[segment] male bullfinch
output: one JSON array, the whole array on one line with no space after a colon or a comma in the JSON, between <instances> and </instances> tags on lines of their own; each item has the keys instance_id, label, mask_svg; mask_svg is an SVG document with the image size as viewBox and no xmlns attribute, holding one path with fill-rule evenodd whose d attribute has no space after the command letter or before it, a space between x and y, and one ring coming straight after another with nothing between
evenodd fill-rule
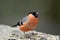
<instances>
[{"instance_id":1,"label":"male bullfinch","mask_svg":"<svg viewBox=\"0 0 60 40\"><path fill-rule=\"evenodd\" d=\"M18 25L19 30L24 31L22 32L27 32L35 29L38 23L38 12L30 12L26 15L28 16L26 16L15 25L11 26L13 27L17 27Z\"/></svg>"}]
</instances>

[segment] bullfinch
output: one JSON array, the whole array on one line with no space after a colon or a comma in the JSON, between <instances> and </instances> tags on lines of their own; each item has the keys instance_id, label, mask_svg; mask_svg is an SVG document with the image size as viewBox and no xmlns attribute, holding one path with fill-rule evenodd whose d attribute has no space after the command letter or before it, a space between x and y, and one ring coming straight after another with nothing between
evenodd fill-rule
<instances>
[{"instance_id":1,"label":"bullfinch","mask_svg":"<svg viewBox=\"0 0 60 40\"><path fill-rule=\"evenodd\" d=\"M30 12L26 15L28 16L25 16L22 20L18 21L19 22L15 25L11 26L12 27L17 27L18 25L18 29L24 32L27 32L33 30L37 27L38 21L38 12Z\"/></svg>"}]
</instances>

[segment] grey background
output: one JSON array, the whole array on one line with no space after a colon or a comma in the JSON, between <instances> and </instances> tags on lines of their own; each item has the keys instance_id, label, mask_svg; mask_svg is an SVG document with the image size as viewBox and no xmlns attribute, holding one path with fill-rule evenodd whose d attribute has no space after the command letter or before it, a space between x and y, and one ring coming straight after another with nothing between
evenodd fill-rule
<instances>
[{"instance_id":1,"label":"grey background","mask_svg":"<svg viewBox=\"0 0 60 40\"><path fill-rule=\"evenodd\" d=\"M38 27L35 29L38 31L47 33L56 34L60 34L60 1L58 0L0 0L0 24L10 25L10 26L15 24L21 19L29 13L27 12L34 11L38 11L39 13L39 20Z\"/></svg>"}]
</instances>

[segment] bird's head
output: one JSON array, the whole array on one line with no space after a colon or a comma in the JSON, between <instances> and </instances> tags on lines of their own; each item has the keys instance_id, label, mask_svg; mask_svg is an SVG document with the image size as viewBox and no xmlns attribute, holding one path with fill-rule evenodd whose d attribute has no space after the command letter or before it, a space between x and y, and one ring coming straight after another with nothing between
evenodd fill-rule
<instances>
[{"instance_id":1,"label":"bird's head","mask_svg":"<svg viewBox=\"0 0 60 40\"><path fill-rule=\"evenodd\" d=\"M35 17L38 18L38 12L29 12L28 15L31 14Z\"/></svg>"}]
</instances>

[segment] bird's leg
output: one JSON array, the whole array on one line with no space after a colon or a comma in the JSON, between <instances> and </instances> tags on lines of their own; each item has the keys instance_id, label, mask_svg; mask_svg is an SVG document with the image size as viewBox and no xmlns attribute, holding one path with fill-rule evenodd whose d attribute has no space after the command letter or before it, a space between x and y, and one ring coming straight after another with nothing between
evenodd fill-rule
<instances>
[{"instance_id":1,"label":"bird's leg","mask_svg":"<svg viewBox=\"0 0 60 40\"><path fill-rule=\"evenodd\" d=\"M32 29L31 34L33 35L37 35L37 33L35 33Z\"/></svg>"},{"instance_id":2,"label":"bird's leg","mask_svg":"<svg viewBox=\"0 0 60 40\"><path fill-rule=\"evenodd\" d=\"M22 33L25 35L25 32Z\"/></svg>"},{"instance_id":3,"label":"bird's leg","mask_svg":"<svg viewBox=\"0 0 60 40\"><path fill-rule=\"evenodd\" d=\"M24 35L28 35L28 33L26 32L24 32Z\"/></svg>"},{"instance_id":4,"label":"bird's leg","mask_svg":"<svg viewBox=\"0 0 60 40\"><path fill-rule=\"evenodd\" d=\"M25 36L25 31L24 34Z\"/></svg>"},{"instance_id":5,"label":"bird's leg","mask_svg":"<svg viewBox=\"0 0 60 40\"><path fill-rule=\"evenodd\" d=\"M31 32L32 35L34 35L33 29Z\"/></svg>"},{"instance_id":6,"label":"bird's leg","mask_svg":"<svg viewBox=\"0 0 60 40\"><path fill-rule=\"evenodd\" d=\"M31 36L28 34L27 35L25 31L24 33L24 38L27 38Z\"/></svg>"},{"instance_id":7,"label":"bird's leg","mask_svg":"<svg viewBox=\"0 0 60 40\"><path fill-rule=\"evenodd\" d=\"M28 35L25 31L24 34L24 36L27 36Z\"/></svg>"}]
</instances>

